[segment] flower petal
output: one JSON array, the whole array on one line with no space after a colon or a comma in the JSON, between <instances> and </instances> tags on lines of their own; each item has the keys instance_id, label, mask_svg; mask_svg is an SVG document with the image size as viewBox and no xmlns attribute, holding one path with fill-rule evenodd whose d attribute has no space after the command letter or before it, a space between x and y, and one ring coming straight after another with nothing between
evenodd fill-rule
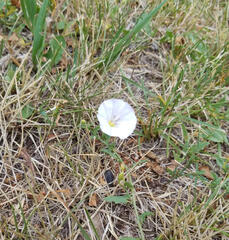
<instances>
[{"instance_id":1,"label":"flower petal","mask_svg":"<svg viewBox=\"0 0 229 240\"><path fill-rule=\"evenodd\" d=\"M98 110L98 115L102 116L107 119L108 119L112 117L113 105L111 101L107 100L108 101L104 101L100 106Z\"/></svg>"},{"instance_id":2,"label":"flower petal","mask_svg":"<svg viewBox=\"0 0 229 240\"><path fill-rule=\"evenodd\" d=\"M133 108L127 103L120 99L108 99L110 100L105 100L99 107L97 116L100 124L101 130L105 133L111 136L118 137L122 139L127 138L134 130L136 126L137 120ZM109 125L109 121L113 121L115 124L114 128Z\"/></svg>"}]
</instances>

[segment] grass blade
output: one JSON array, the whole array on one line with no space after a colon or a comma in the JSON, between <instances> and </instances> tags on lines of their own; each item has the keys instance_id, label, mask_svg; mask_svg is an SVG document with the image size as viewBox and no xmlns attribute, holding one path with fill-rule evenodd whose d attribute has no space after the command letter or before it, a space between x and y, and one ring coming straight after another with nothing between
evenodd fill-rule
<instances>
[{"instance_id":1,"label":"grass blade","mask_svg":"<svg viewBox=\"0 0 229 240\"><path fill-rule=\"evenodd\" d=\"M32 60L34 65L36 65L39 58L40 57L44 47L45 33L45 21L46 13L48 5L49 0L44 0L44 1L38 15L34 29L33 33L34 35L34 39L32 53ZM42 33L43 31L43 35Z\"/></svg>"},{"instance_id":2,"label":"grass blade","mask_svg":"<svg viewBox=\"0 0 229 240\"><path fill-rule=\"evenodd\" d=\"M91 239L87 233L83 228L79 222L78 225L80 229L81 233L85 240L91 240Z\"/></svg>"},{"instance_id":3,"label":"grass blade","mask_svg":"<svg viewBox=\"0 0 229 240\"><path fill-rule=\"evenodd\" d=\"M136 24L131 31L124 36L124 37L120 39L116 46L114 47L112 51L108 51L110 52L105 56L105 60L104 62L105 66L109 66L112 62L116 60L116 59L123 50L129 45L131 41L136 35L138 33L143 29L153 16L155 16L160 9L167 1L168 0L164 0L162 3L148 13L141 16Z\"/></svg>"},{"instance_id":4,"label":"grass blade","mask_svg":"<svg viewBox=\"0 0 229 240\"><path fill-rule=\"evenodd\" d=\"M100 238L95 227L91 218L86 208L85 210L86 214L89 220L91 226L96 236L96 239L99 240Z\"/></svg>"},{"instance_id":5,"label":"grass blade","mask_svg":"<svg viewBox=\"0 0 229 240\"><path fill-rule=\"evenodd\" d=\"M37 8L36 1L37 0L20 0L21 4L21 6L23 13L25 19L28 26L31 30L33 29L34 21L36 13Z\"/></svg>"},{"instance_id":6,"label":"grass blade","mask_svg":"<svg viewBox=\"0 0 229 240\"><path fill-rule=\"evenodd\" d=\"M13 216L16 229L16 232L20 233L18 232L20 232L18 226L17 218L16 217L15 210L13 205L11 205L12 212Z\"/></svg>"}]
</instances>

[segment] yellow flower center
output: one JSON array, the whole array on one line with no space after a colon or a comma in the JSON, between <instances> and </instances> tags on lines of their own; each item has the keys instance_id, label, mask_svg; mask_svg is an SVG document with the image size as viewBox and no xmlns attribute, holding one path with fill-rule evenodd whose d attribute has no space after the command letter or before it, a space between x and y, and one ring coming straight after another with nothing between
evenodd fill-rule
<instances>
[{"instance_id":1,"label":"yellow flower center","mask_svg":"<svg viewBox=\"0 0 229 240\"><path fill-rule=\"evenodd\" d=\"M115 125L115 123L114 122L110 120L109 123L108 121L109 126L114 127Z\"/></svg>"}]
</instances>

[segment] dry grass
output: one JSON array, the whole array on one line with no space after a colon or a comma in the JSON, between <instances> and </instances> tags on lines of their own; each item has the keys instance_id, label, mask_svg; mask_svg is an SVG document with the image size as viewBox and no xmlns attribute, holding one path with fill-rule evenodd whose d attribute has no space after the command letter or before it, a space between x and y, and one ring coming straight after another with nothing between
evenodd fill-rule
<instances>
[{"instance_id":1,"label":"dry grass","mask_svg":"<svg viewBox=\"0 0 229 240\"><path fill-rule=\"evenodd\" d=\"M160 239L225 240L229 238L228 167L229 152L228 143L229 122L228 97L229 90L228 39L228 1L169 1L119 56L117 60L102 66L110 49L109 45L122 25L128 30L134 26L141 13L158 5L160 1L70 1L52 1L57 7L48 14L52 21L47 27L46 48L43 52L48 53L50 39L54 34L64 36L66 44L61 61L50 67L50 60L46 54L39 60L40 64L35 70L32 63L32 33L25 27L21 9L13 9L9 1L6 5L0 0L4 7L0 12L0 104L0 239L88 239L83 234L83 228L90 239L120 239L127 236L131 239ZM96 115L99 104L104 100L113 97L124 99L133 106L139 119L136 132L127 140L109 139L100 132ZM119 196L129 194L130 198L127 203L119 204L105 201L106 196ZM109 168L115 175L114 187L108 187L103 174ZM125 30L117 39L124 36Z\"/></svg>"}]
</instances>

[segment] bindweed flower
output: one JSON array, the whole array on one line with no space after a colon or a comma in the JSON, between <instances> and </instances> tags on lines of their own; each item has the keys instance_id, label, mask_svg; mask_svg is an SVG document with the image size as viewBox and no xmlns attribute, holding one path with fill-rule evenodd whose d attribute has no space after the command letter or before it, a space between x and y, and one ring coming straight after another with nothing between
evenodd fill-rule
<instances>
[{"instance_id":1,"label":"bindweed flower","mask_svg":"<svg viewBox=\"0 0 229 240\"><path fill-rule=\"evenodd\" d=\"M134 112L133 108L127 103L120 99L108 99L110 100L105 100L99 107L97 116L99 121L101 130L109 136L118 137L121 139L124 139L131 135L135 128L136 127L137 119Z\"/></svg>"}]
</instances>

